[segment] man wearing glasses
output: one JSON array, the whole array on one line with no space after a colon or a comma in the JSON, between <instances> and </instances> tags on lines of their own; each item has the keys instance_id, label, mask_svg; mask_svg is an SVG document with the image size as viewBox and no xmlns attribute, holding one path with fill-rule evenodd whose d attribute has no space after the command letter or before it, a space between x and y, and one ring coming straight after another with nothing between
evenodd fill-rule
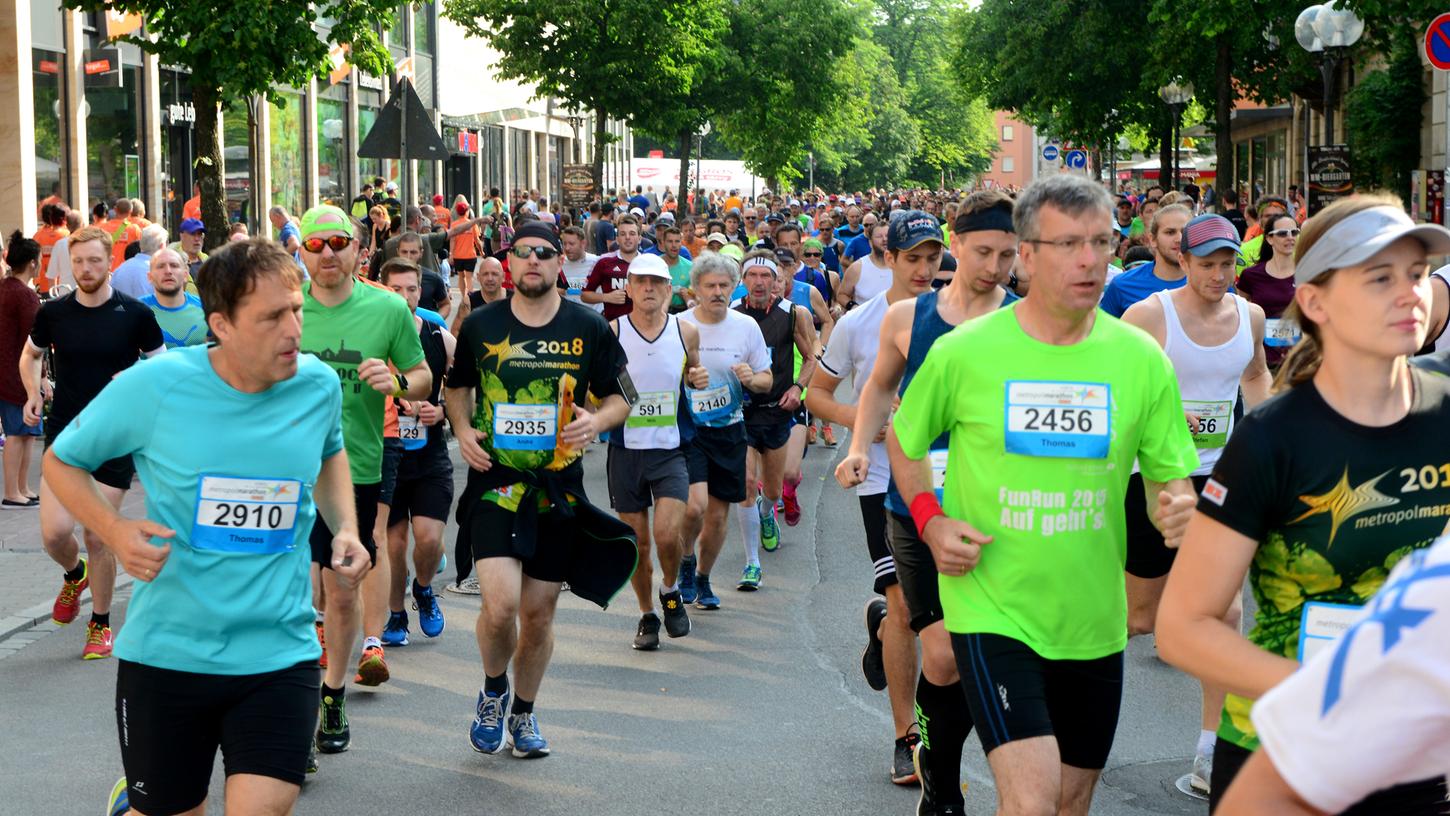
<instances>
[{"instance_id":1,"label":"man wearing glasses","mask_svg":"<svg viewBox=\"0 0 1450 816\"><path fill-rule=\"evenodd\" d=\"M300 348L331 366L339 378L342 395L342 432L351 474L359 535L372 563L376 565L376 547L373 536L381 493L385 402L390 398L421 400L430 394L431 376L408 305L391 291L357 282L360 253L355 231L362 229L339 208L325 204L306 211L300 223L301 255L310 279L303 284L303 327ZM322 753L340 753L350 746L350 731L345 705L345 685L360 624L359 585L339 579L332 565L333 533L322 518L311 528L312 560L320 566L324 594L325 672L321 689L321 713L316 746ZM363 582L386 581L386 570L375 576L370 570Z\"/></svg>"}]
</instances>

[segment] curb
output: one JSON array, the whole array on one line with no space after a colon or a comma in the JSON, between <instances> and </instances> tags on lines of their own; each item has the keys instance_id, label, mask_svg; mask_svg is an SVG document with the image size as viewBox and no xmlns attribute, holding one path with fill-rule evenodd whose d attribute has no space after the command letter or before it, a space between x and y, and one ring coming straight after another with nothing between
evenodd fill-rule
<instances>
[{"instance_id":1,"label":"curb","mask_svg":"<svg viewBox=\"0 0 1450 816\"><path fill-rule=\"evenodd\" d=\"M52 602L42 602L17 612L11 613L0 619L0 644L16 635L24 632L38 625L51 622ZM117 577L115 592L118 594L132 584L133 579L122 572ZM80 604L83 608L91 602L91 593L88 588L80 597Z\"/></svg>"}]
</instances>

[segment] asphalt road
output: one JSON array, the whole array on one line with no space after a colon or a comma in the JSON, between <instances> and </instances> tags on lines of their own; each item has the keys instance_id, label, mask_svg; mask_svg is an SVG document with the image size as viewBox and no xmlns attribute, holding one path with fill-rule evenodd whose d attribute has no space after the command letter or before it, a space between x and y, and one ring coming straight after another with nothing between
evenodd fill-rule
<instances>
[{"instance_id":1,"label":"asphalt road","mask_svg":"<svg viewBox=\"0 0 1450 816\"><path fill-rule=\"evenodd\" d=\"M784 529L782 548L764 556L764 587L752 596L732 589L744 556L734 526L718 572L723 608L713 613L692 611L694 633L647 654L629 648L638 612L628 588L606 612L566 594L559 607L556 652L536 708L553 756L531 761L474 753L466 737L482 673L472 632L477 599L439 591L449 628L432 642L413 631L413 645L388 651L393 680L378 690L349 690L352 749L323 759L320 773L304 787L299 814L431 813L634 814L669 811L702 814L913 814L916 789L897 788L886 778L892 745L886 697L867 688L858 668L864 637L861 611L872 581L855 498L827 478L836 452L817 446L807 456L801 525ZM0 663L0 813L65 815L98 813L121 770L113 710L115 661L80 661L84 632L79 623L40 638ZM1198 730L1197 685L1154 658L1151 638L1130 643L1125 698L1115 749L1097 795L1093 814L1203 814L1207 806L1173 791L1173 781L1186 771ZM968 813L992 813L995 803L989 772L974 735L965 751ZM596 446L586 458L591 496L604 500L603 449ZM220 813L221 760L213 777L213 813Z\"/></svg>"}]
</instances>

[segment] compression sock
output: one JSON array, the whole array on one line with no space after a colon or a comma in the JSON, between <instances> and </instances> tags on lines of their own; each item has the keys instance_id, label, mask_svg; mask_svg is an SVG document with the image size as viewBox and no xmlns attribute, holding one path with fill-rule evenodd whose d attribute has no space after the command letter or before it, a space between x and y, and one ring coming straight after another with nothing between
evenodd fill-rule
<instances>
[{"instance_id":1,"label":"compression sock","mask_svg":"<svg viewBox=\"0 0 1450 816\"><path fill-rule=\"evenodd\" d=\"M108 627L110 617L109 613L95 613L93 612L89 621L93 624L97 624L104 627Z\"/></svg>"},{"instance_id":2,"label":"compression sock","mask_svg":"<svg viewBox=\"0 0 1450 816\"><path fill-rule=\"evenodd\" d=\"M76 567L71 570L65 572L63 575L64 580L71 582L75 582L79 581L85 576L86 570L86 562L81 558L77 563Z\"/></svg>"},{"instance_id":3,"label":"compression sock","mask_svg":"<svg viewBox=\"0 0 1450 816\"><path fill-rule=\"evenodd\" d=\"M324 682L321 686L321 697L326 698L341 699L345 697L345 685L343 688L333 689L327 686Z\"/></svg>"},{"instance_id":4,"label":"compression sock","mask_svg":"<svg viewBox=\"0 0 1450 816\"><path fill-rule=\"evenodd\" d=\"M485 693L496 696L500 696L508 692L509 688L509 684L506 672L496 677L485 676L485 681L482 689Z\"/></svg>"},{"instance_id":5,"label":"compression sock","mask_svg":"<svg viewBox=\"0 0 1450 816\"><path fill-rule=\"evenodd\" d=\"M926 756L939 805L961 803L960 782L960 768L963 745L973 726L973 722L964 693L959 683L943 686L932 685L923 675L919 677L916 692L916 714L922 740L928 750Z\"/></svg>"},{"instance_id":6,"label":"compression sock","mask_svg":"<svg viewBox=\"0 0 1450 816\"><path fill-rule=\"evenodd\" d=\"M737 505L735 509L745 548L748 565L760 566L759 552L761 523L755 507L741 505Z\"/></svg>"},{"instance_id":7,"label":"compression sock","mask_svg":"<svg viewBox=\"0 0 1450 816\"><path fill-rule=\"evenodd\" d=\"M511 714L516 715L525 715L533 713L534 707L534 702L530 700L525 700L521 697L515 697L512 706Z\"/></svg>"}]
</instances>

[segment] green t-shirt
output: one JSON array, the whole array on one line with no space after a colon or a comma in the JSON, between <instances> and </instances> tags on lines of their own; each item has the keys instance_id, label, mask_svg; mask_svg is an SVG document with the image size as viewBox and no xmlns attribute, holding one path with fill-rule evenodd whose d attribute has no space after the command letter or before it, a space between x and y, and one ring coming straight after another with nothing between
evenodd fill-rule
<instances>
[{"instance_id":1,"label":"green t-shirt","mask_svg":"<svg viewBox=\"0 0 1450 816\"><path fill-rule=\"evenodd\" d=\"M1128 237L1132 238L1142 234L1146 231L1146 225L1140 216L1134 216L1129 229Z\"/></svg>"},{"instance_id":2,"label":"green t-shirt","mask_svg":"<svg viewBox=\"0 0 1450 816\"><path fill-rule=\"evenodd\" d=\"M1262 246L1265 238L1262 233L1243 242L1237 257L1236 274L1241 274L1247 267L1258 263L1262 252Z\"/></svg>"},{"instance_id":3,"label":"green t-shirt","mask_svg":"<svg viewBox=\"0 0 1450 816\"><path fill-rule=\"evenodd\" d=\"M353 482L362 486L381 482L382 440L386 397L359 378L357 369L364 360L376 358L391 363L399 371L410 369L425 360L418 333L408 306L397 294L363 282L354 282L352 295L344 303L332 308L324 306L310 295L311 281L304 283L302 351L313 354L333 368L339 378L342 391L342 429Z\"/></svg>"},{"instance_id":4,"label":"green t-shirt","mask_svg":"<svg viewBox=\"0 0 1450 816\"><path fill-rule=\"evenodd\" d=\"M691 286L691 279L692 261L679 255L676 262L668 267L671 276L673 293L671 308L676 310L685 308L685 303L682 292Z\"/></svg>"},{"instance_id":5,"label":"green t-shirt","mask_svg":"<svg viewBox=\"0 0 1450 816\"><path fill-rule=\"evenodd\" d=\"M1199 462L1183 416L1177 382L1168 358L1148 334L1101 313L1087 338L1072 346L1053 346L1033 339L1020 328L1013 305L965 323L936 341L903 397L892 425L907 456L924 459L940 433L950 432L943 510L995 538L983 548L980 563L965 576L938 577L946 627L955 633L991 633L1019 640L1046 659L1094 659L1124 650L1127 630L1124 573L1126 543L1124 494L1136 457L1146 478L1158 482L1187 477Z\"/></svg>"},{"instance_id":6,"label":"green t-shirt","mask_svg":"<svg viewBox=\"0 0 1450 816\"><path fill-rule=\"evenodd\" d=\"M162 331L163 340L167 350L184 346L205 344L208 339L208 330L202 305L198 297L191 294L184 294L184 305L174 308L167 307L160 304L155 294L143 296L142 302L152 310Z\"/></svg>"}]
</instances>

